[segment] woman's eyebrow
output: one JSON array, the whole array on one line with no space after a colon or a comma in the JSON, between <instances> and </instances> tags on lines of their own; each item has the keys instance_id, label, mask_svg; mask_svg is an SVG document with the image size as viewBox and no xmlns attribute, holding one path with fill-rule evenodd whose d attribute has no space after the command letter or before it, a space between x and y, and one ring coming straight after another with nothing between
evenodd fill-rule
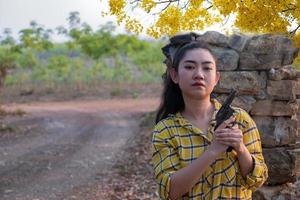
<instances>
[{"instance_id":1,"label":"woman's eyebrow","mask_svg":"<svg viewBox=\"0 0 300 200\"><path fill-rule=\"evenodd\" d=\"M215 64L211 61L205 61L203 62L201 63L203 64Z\"/></svg>"},{"instance_id":2,"label":"woman's eyebrow","mask_svg":"<svg viewBox=\"0 0 300 200\"><path fill-rule=\"evenodd\" d=\"M196 64L198 63L194 60L185 60L184 63L191 63ZM211 61L204 61L202 62L200 63L202 64L215 64Z\"/></svg>"},{"instance_id":3,"label":"woman's eyebrow","mask_svg":"<svg viewBox=\"0 0 300 200\"><path fill-rule=\"evenodd\" d=\"M186 62L191 63L197 64L197 62L193 60L185 60L184 63L188 63Z\"/></svg>"}]
</instances>

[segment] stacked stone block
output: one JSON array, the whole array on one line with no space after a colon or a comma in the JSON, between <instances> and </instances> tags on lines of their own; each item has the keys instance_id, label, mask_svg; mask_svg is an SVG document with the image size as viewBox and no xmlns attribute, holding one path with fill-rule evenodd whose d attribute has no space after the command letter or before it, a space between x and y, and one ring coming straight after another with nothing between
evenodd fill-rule
<instances>
[{"instance_id":1,"label":"stacked stone block","mask_svg":"<svg viewBox=\"0 0 300 200\"><path fill-rule=\"evenodd\" d=\"M214 91L218 99L222 102L228 94L231 88L235 88L238 92L238 95L233 102L233 105L243 108L252 116L256 123L260 132L265 160L268 166L269 172L269 177L264 187L260 189L254 197L254 199L274 199L276 195L273 191L274 198L268 195L273 188L278 190L278 186L291 182L297 181L300 176L300 158L299 129L300 121L297 120L300 115L298 107L300 100L300 74L292 65L293 61L298 53L299 49L294 47L292 41L287 37L280 35L273 35L269 34L253 36L248 36L236 34L228 37L217 32L205 32L198 40L206 42L210 44L218 60L218 68L221 74L221 78Z\"/></svg>"}]
</instances>

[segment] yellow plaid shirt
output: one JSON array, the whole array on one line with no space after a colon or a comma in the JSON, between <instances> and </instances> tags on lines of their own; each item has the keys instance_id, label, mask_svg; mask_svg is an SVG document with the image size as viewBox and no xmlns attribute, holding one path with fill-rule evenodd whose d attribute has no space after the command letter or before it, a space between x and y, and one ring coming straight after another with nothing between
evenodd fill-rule
<instances>
[{"instance_id":1,"label":"yellow plaid shirt","mask_svg":"<svg viewBox=\"0 0 300 200\"><path fill-rule=\"evenodd\" d=\"M262 185L267 178L268 172L262 153L261 143L259 133L255 123L245 110L238 108L232 108L236 111L234 114L239 127L243 133L243 141L252 156L254 163L254 168L246 177L242 177L240 170L236 152L234 151L222 153L205 171L202 176L189 192L182 196L180 199L197 199L201 200L230 199L251 199L253 190ZM152 162L158 187L158 192L161 199L168 199L170 188L170 179L173 173L180 169L185 167L200 156L208 147L212 141L214 129L216 123L215 118L217 111L220 109L221 105L216 99L211 99L215 106L215 110L206 134L198 128L194 126L179 113L175 114L171 114L165 119L160 121L154 128L152 141L153 151Z\"/></svg>"}]
</instances>

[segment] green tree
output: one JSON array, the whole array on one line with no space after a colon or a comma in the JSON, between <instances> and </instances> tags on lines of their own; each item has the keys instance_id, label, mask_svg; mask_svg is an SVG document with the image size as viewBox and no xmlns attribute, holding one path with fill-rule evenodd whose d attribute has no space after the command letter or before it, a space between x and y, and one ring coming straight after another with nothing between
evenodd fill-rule
<instances>
[{"instance_id":1,"label":"green tree","mask_svg":"<svg viewBox=\"0 0 300 200\"><path fill-rule=\"evenodd\" d=\"M4 34L2 41L1 39L1 44L4 45L14 45L15 43L15 41L11 34L12 34L12 32L10 28L5 28L3 32L3 36Z\"/></svg>"},{"instance_id":2,"label":"green tree","mask_svg":"<svg viewBox=\"0 0 300 200\"><path fill-rule=\"evenodd\" d=\"M0 89L4 88L3 87L5 78L7 74L7 70L10 69L14 68L16 64L15 60L16 61L18 54L19 53L12 48L8 46L2 46L4 47L0 47Z\"/></svg>"},{"instance_id":3,"label":"green tree","mask_svg":"<svg viewBox=\"0 0 300 200\"><path fill-rule=\"evenodd\" d=\"M49 49L53 47L53 45L50 39L50 35L52 34L52 30L50 29L44 29L44 27L40 25L38 25L35 21L31 21L30 24L31 27L30 28L22 29L20 32L20 38L21 44L19 45L23 48L31 48L35 49L40 50L40 51Z\"/></svg>"},{"instance_id":4,"label":"green tree","mask_svg":"<svg viewBox=\"0 0 300 200\"><path fill-rule=\"evenodd\" d=\"M4 83L5 78L7 74L7 70L13 68L17 65L19 60L22 64L29 65L34 65L37 61L34 55L31 50L35 50L39 51L48 50L53 47L50 37L52 33L52 29L45 29L34 21L30 21L30 28L22 29L20 32L20 42L16 43L11 36L10 37L11 33L10 29L5 29L4 33L5 37L1 42L0 51L0 88L2 88ZM28 55L28 58L23 56Z\"/></svg>"}]
</instances>

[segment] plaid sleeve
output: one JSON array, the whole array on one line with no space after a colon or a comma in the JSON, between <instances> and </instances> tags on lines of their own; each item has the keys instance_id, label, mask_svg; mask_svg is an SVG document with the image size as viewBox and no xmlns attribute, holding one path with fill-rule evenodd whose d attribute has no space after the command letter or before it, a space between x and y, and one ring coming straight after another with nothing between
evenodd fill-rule
<instances>
[{"instance_id":1,"label":"plaid sleeve","mask_svg":"<svg viewBox=\"0 0 300 200\"><path fill-rule=\"evenodd\" d=\"M245 177L244 176L243 178L241 174L238 174L238 180L240 184L249 189L254 191L254 190L262 185L266 180L268 176L268 170L263 157L262 152L261 142L259 132L256 125L254 121L248 114L246 111L241 111L240 120L243 125L242 129L243 133L243 140L252 157L253 161L253 168L251 172Z\"/></svg>"},{"instance_id":2,"label":"plaid sleeve","mask_svg":"<svg viewBox=\"0 0 300 200\"><path fill-rule=\"evenodd\" d=\"M161 199L168 199L170 190L170 179L172 174L179 169L179 160L176 148L172 140L174 139L170 133L170 127L164 122L159 122L155 127L153 132L152 143L153 153L152 158L152 162L156 179L158 186L158 192Z\"/></svg>"}]
</instances>

